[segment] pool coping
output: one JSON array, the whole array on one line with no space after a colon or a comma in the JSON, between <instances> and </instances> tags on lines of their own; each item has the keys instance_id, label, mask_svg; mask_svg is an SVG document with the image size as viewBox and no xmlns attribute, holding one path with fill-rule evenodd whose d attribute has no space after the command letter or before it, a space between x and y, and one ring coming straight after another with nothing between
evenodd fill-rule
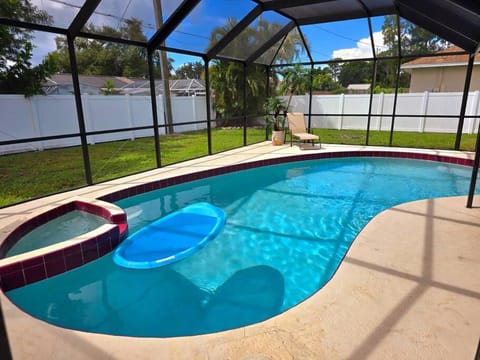
<instances>
[{"instance_id":1,"label":"pool coping","mask_svg":"<svg viewBox=\"0 0 480 360\"><path fill-rule=\"evenodd\" d=\"M464 298L456 296L454 300L462 302L455 306L456 316L445 319L445 313L426 313L426 309L436 309L428 296L427 308L411 309L412 316L418 316L418 320L411 320L414 327L405 328L402 320L401 326L390 325L397 315L388 311L397 309L398 298L390 296L387 300L383 294L370 295L364 289L359 295L354 288L368 283L369 291L374 291L371 282L376 276L375 256L402 252L408 248L382 250L377 248L398 244L401 233L411 228L408 238L412 244L423 239L422 224L417 222L420 207L426 207L433 215L428 215L425 221L429 227L450 218L459 230L454 242L461 245L460 240L471 238L472 243L464 249L463 259L476 258L480 231L463 230L477 218L480 225L480 209L474 204L474 209L465 210L466 196L452 198L443 198L404 204L381 213L368 224L357 237L335 276L324 288L302 303L282 314L258 324L219 333L191 337L173 338L135 338L88 333L60 328L33 318L19 309L1 292L0 296L10 345L15 359L27 359L37 356L76 359L93 358L126 359L130 358L147 359L154 353L164 358L187 359L221 358L244 359L251 357L280 358L287 357L311 359L335 359L352 358L351 354L369 354L368 359L408 358L407 353L424 358L446 359L454 355L474 356L478 341L480 319L478 311L465 313ZM100 198L112 190L118 191L163 178L188 174L193 171L254 160L269 161L273 158L304 154L299 149L261 144L224 154L180 164L143 174L83 189L79 195ZM0 232L10 231L15 223L54 205L71 194L63 194L0 210ZM401 149L393 148L387 152L417 152L437 156L458 157L461 164L474 160L472 153L448 151ZM412 275L406 277L388 278L384 283L396 295ZM366 251L372 265L370 272L368 267L359 267L358 254ZM475 292L464 290L464 294L475 296L466 309L478 310L480 302ZM404 261L390 260L389 266L404 266L405 261L412 263L415 253ZM328 146L320 151L345 152L347 146ZM395 220L399 214L412 214L412 218L403 222ZM472 328L467 333L458 329L463 320ZM446 321L451 329L447 333L437 327ZM371 295L375 302L358 306L360 300L369 300ZM443 231L435 235L435 241L450 234ZM354 151L371 150L372 147L357 146ZM386 229L392 240L389 244L383 237ZM385 274L401 274L398 269L392 269ZM411 303L409 292L405 289L407 305ZM334 312L342 302L345 311ZM385 320L375 323L376 317L385 315ZM477 273L480 269L472 263L472 272ZM378 237L377 244L367 244ZM445 289L455 288L455 281ZM371 236L372 230L379 232L377 236ZM433 334L431 326L437 326ZM382 148L371 151L386 151ZM239 152L244 153L240 161Z\"/></svg>"},{"instance_id":2,"label":"pool coping","mask_svg":"<svg viewBox=\"0 0 480 360\"><path fill-rule=\"evenodd\" d=\"M39 214L18 225L13 231L8 234L0 244L0 253L2 257L25 235L34 229L74 210L84 211L103 218L108 222L91 231L52 245L13 256L0 259L0 287L4 292L55 276L83 265L99 258L112 251L126 237L128 226L125 212L117 206L100 200L91 201L84 199L77 198Z\"/></svg>"},{"instance_id":3,"label":"pool coping","mask_svg":"<svg viewBox=\"0 0 480 360\"><path fill-rule=\"evenodd\" d=\"M81 198L67 202L37 215L22 223L0 240L0 257L4 256L13 245L23 236L34 228L75 209L85 211L105 218L111 225L105 225L79 237L37 250L7 258L0 258L0 287L3 291L7 291L55 276L78 267L103 256L114 250L119 243L126 237L128 225L125 212L113 203L122 199L152 191L188 182L229 173L261 167L301 161L353 157L383 157L434 161L466 166L473 166L473 160L468 158L420 152L375 150L356 150L352 151L322 152L314 151L308 153L254 161L199 171L144 183L109 193L91 200Z\"/></svg>"},{"instance_id":4,"label":"pool coping","mask_svg":"<svg viewBox=\"0 0 480 360\"><path fill-rule=\"evenodd\" d=\"M115 202L125 198L183 183L238 171L246 170L266 166L275 165L292 162L349 157L384 157L410 159L434 161L466 166L473 166L473 159L451 156L435 154L403 151L384 151L356 150L358 151L315 152L299 155L254 161L226 166L213 169L202 170L185 175L181 175L172 177L134 186L102 196L98 199L109 202Z\"/></svg>"}]
</instances>

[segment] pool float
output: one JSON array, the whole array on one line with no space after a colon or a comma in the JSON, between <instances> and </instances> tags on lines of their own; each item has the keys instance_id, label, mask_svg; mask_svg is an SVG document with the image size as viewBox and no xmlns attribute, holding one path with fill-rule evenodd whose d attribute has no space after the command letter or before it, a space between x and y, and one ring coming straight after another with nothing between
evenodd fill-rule
<instances>
[{"instance_id":1,"label":"pool float","mask_svg":"<svg viewBox=\"0 0 480 360\"><path fill-rule=\"evenodd\" d=\"M200 202L189 205L154 222L136 232L119 245L114 254L113 259L116 264L127 268L140 269L154 268L178 261L193 253L202 247L209 241L218 235L224 226L226 217L223 210L205 202Z\"/></svg>"}]
</instances>

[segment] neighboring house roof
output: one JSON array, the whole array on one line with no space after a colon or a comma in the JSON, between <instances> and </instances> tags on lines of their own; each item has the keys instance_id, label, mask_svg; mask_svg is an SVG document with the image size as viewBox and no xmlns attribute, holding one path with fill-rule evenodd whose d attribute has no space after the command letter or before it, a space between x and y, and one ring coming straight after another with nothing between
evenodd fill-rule
<instances>
[{"instance_id":1,"label":"neighboring house roof","mask_svg":"<svg viewBox=\"0 0 480 360\"><path fill-rule=\"evenodd\" d=\"M465 66L468 62L468 54L454 55L448 55L455 52L460 52L464 51L460 48L455 46L453 46L446 49L439 51L438 54L445 54L440 56L428 57L421 57L405 63L401 65L401 69L411 69L420 68L435 67L458 66ZM474 65L480 65L480 53L475 56Z\"/></svg>"},{"instance_id":2,"label":"neighboring house roof","mask_svg":"<svg viewBox=\"0 0 480 360\"><path fill-rule=\"evenodd\" d=\"M184 91L201 90L205 91L205 83L203 80L195 79L179 79L175 80L170 80L170 90Z\"/></svg>"},{"instance_id":3,"label":"neighboring house roof","mask_svg":"<svg viewBox=\"0 0 480 360\"><path fill-rule=\"evenodd\" d=\"M171 93L182 94L205 94L205 81L198 79L179 79L175 80L169 80L169 85ZM120 88L119 90L124 93L128 93L134 95L142 95L150 91L150 84L149 80L144 79L140 80L137 79L131 83ZM160 80L155 80L155 87L157 92L163 93L163 82Z\"/></svg>"},{"instance_id":4,"label":"neighboring house roof","mask_svg":"<svg viewBox=\"0 0 480 360\"><path fill-rule=\"evenodd\" d=\"M112 81L115 87L121 87L127 85L133 81L126 78L110 76L84 75L79 75L79 82L84 85L101 88L105 86L105 82L109 80ZM63 73L61 74L55 74L48 79L50 84L64 85L68 85L72 84L72 75L67 73Z\"/></svg>"},{"instance_id":5,"label":"neighboring house roof","mask_svg":"<svg viewBox=\"0 0 480 360\"><path fill-rule=\"evenodd\" d=\"M117 91L124 94L143 95L150 92L150 84L149 80L136 78L119 77L111 76L87 75L79 75L79 81L81 86L86 86L100 90L104 88L106 81L111 81ZM169 80L170 92L178 94L205 94L205 81L198 79L178 79L176 80ZM72 86L72 74L56 74L47 79L43 86L47 94L53 91L52 89L59 87L67 87ZM163 93L163 82L160 80L155 80L155 86L157 93Z\"/></svg>"}]
</instances>

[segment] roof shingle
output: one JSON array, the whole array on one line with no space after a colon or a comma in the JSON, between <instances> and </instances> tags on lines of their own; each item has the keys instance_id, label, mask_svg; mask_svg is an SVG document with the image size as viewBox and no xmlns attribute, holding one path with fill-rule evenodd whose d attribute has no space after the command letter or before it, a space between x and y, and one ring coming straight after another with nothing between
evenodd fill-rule
<instances>
[{"instance_id":1,"label":"roof shingle","mask_svg":"<svg viewBox=\"0 0 480 360\"><path fill-rule=\"evenodd\" d=\"M456 52L462 52L463 50L457 46L453 46L438 52L438 54L444 54L443 56L427 57L420 57L411 61L402 64L402 68L407 68L420 67L423 65L431 66L440 65L466 64L467 64L468 60L468 54L454 55L448 55ZM480 63L480 53L475 56L475 63Z\"/></svg>"}]
</instances>

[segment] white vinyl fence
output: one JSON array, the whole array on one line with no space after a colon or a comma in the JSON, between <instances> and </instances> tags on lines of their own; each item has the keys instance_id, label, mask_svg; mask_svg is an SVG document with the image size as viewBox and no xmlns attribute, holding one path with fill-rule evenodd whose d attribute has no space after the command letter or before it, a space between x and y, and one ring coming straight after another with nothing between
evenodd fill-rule
<instances>
[{"instance_id":1,"label":"white vinyl fence","mask_svg":"<svg viewBox=\"0 0 480 360\"><path fill-rule=\"evenodd\" d=\"M462 100L462 93L425 93L418 93L398 94L394 130L402 131L456 133ZM311 114L344 114L334 116L312 116L312 128L345 129L366 129L369 116L349 116L345 114L368 114L370 98L370 94L342 94L338 95L313 95ZM372 111L370 130L378 130L389 131L391 126L394 98L394 94L382 94L374 94L371 111ZM463 133L476 133L479 125L480 111L480 91L469 93L465 116L474 116L478 118L467 118L464 123ZM309 113L309 95L304 96L293 96L289 111ZM456 116L452 118L444 118L440 115ZM403 117L399 115L416 115L412 117Z\"/></svg>"},{"instance_id":2,"label":"white vinyl fence","mask_svg":"<svg viewBox=\"0 0 480 360\"><path fill-rule=\"evenodd\" d=\"M76 112L75 100L73 95L60 95L38 96L26 98L22 95L0 95L0 141L8 141L28 138L52 136L79 133L79 127ZM123 95L119 96L91 95L82 95L82 101L86 130L88 132L148 126L153 126L151 100L150 96L135 96ZM179 123L195 121L205 121L207 118L205 97L172 97L172 111L174 132L194 131L206 128L206 123L198 124L178 125ZM0 154L79 145L81 139L77 136L69 138L6 145L0 146ZM117 140L130 139L153 136L153 129L145 129L93 135L87 136L88 144ZM164 125L164 110L162 97L157 98L157 109L159 125ZM160 128L160 133L165 133L164 128Z\"/></svg>"},{"instance_id":3,"label":"white vinyl fence","mask_svg":"<svg viewBox=\"0 0 480 360\"><path fill-rule=\"evenodd\" d=\"M79 132L74 99L73 95L55 95L26 98L21 95L0 95L0 141L70 134ZM456 133L462 98L462 93L423 93L398 94L396 115L415 115L408 118L396 117L394 131L442 132ZM149 96L141 96L115 95L111 96L97 95L82 95L83 108L87 132L147 126L152 126L151 100ZM344 129L366 129L368 116L349 116L345 114L368 114L370 94L342 94L340 95L314 95L312 101L312 114L344 114L334 115L312 116L312 128ZM206 97L172 97L173 124L175 132L193 131L207 128L205 123L199 124L179 125L180 123L206 120ZM370 130L390 130L392 117L394 94L375 94L373 100ZM0 154L60 147L80 145L80 137L73 137L0 146ZM463 133L473 133L477 132L480 115L480 96L479 91L469 93L466 115L477 117L465 119ZM100 142L153 136L153 129L147 129L92 135L88 136L88 143L93 144ZM293 97L290 110L308 113L309 95ZM159 126L164 124L162 96L158 96L157 103ZM453 115L455 118L426 117L426 115Z\"/></svg>"}]
</instances>

